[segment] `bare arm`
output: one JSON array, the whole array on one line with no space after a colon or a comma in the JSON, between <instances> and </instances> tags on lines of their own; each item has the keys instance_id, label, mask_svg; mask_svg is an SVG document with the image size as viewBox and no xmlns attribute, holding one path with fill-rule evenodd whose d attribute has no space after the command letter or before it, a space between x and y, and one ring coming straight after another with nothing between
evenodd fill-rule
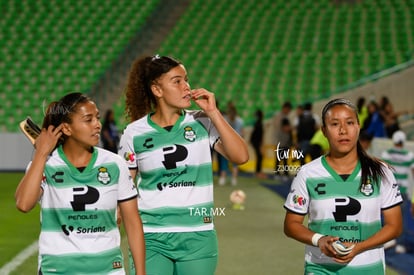
<instances>
[{"instance_id":1,"label":"bare arm","mask_svg":"<svg viewBox=\"0 0 414 275\"><path fill-rule=\"evenodd\" d=\"M220 136L220 140L215 146L215 150L221 154L229 160L237 164L242 164L248 161L249 157L248 152L247 145L243 138L230 126L221 113L217 108L215 99L214 94L204 89L196 89L192 91L192 95L193 99L198 106L205 112L212 122L216 128Z\"/></svg>"},{"instance_id":2,"label":"bare arm","mask_svg":"<svg viewBox=\"0 0 414 275\"><path fill-rule=\"evenodd\" d=\"M284 233L289 237L308 245L313 245L312 238L314 234L320 232L314 232L309 229L303 225L304 220L304 216L294 213L290 211L286 211L284 223ZM339 237L327 236L322 236L318 242L318 246L324 254L331 257L335 256L335 252L332 246L332 242L336 241Z\"/></svg>"},{"instance_id":3,"label":"bare arm","mask_svg":"<svg viewBox=\"0 0 414 275\"><path fill-rule=\"evenodd\" d=\"M34 208L39 199L42 194L41 182L43 177L43 173L48 156L53 150L61 134L61 126L56 127L50 126L47 130L43 128L35 144L36 150L31 165L23 177L16 189L15 195L16 207L23 212L28 212Z\"/></svg>"},{"instance_id":4,"label":"bare arm","mask_svg":"<svg viewBox=\"0 0 414 275\"><path fill-rule=\"evenodd\" d=\"M142 223L138 210L137 203L137 199L133 199L131 200L125 201L119 204L124 225L128 240L129 247L134 261L136 275L145 275L145 243L144 239Z\"/></svg>"}]
</instances>

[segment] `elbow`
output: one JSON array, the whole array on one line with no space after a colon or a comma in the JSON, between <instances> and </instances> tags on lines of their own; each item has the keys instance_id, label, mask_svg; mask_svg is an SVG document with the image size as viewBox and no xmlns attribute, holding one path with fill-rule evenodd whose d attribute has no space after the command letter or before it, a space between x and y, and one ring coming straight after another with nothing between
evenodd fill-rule
<instances>
[{"instance_id":1,"label":"elbow","mask_svg":"<svg viewBox=\"0 0 414 275\"><path fill-rule=\"evenodd\" d=\"M248 162L249 158L249 156L247 152L246 155L245 154L241 161L241 164L244 164Z\"/></svg>"},{"instance_id":2,"label":"elbow","mask_svg":"<svg viewBox=\"0 0 414 275\"><path fill-rule=\"evenodd\" d=\"M396 230L395 237L398 237L402 235L403 231L403 226L402 225L398 227L396 227Z\"/></svg>"},{"instance_id":3,"label":"elbow","mask_svg":"<svg viewBox=\"0 0 414 275\"><path fill-rule=\"evenodd\" d=\"M284 232L285 236L290 237L288 238L292 238L291 231L289 228L288 224L287 224L285 220L284 225Z\"/></svg>"},{"instance_id":4,"label":"elbow","mask_svg":"<svg viewBox=\"0 0 414 275\"><path fill-rule=\"evenodd\" d=\"M236 157L231 160L233 162L237 164L237 165L241 165L246 163L249 159L249 156L247 152L244 154L240 154Z\"/></svg>"},{"instance_id":5,"label":"elbow","mask_svg":"<svg viewBox=\"0 0 414 275\"><path fill-rule=\"evenodd\" d=\"M26 213L30 212L31 208L23 206L16 204L16 208L21 212Z\"/></svg>"},{"instance_id":6,"label":"elbow","mask_svg":"<svg viewBox=\"0 0 414 275\"><path fill-rule=\"evenodd\" d=\"M16 200L16 208L21 212L26 213L30 212L33 208L35 206L19 201L21 200Z\"/></svg>"},{"instance_id":7,"label":"elbow","mask_svg":"<svg viewBox=\"0 0 414 275\"><path fill-rule=\"evenodd\" d=\"M247 163L249 159L249 155L248 151L247 146L244 148L242 148L242 149L238 155L237 160L237 164L240 165Z\"/></svg>"},{"instance_id":8,"label":"elbow","mask_svg":"<svg viewBox=\"0 0 414 275\"><path fill-rule=\"evenodd\" d=\"M292 235L290 230L285 226L284 228L284 232L285 236L289 238L293 238L293 235Z\"/></svg>"}]
</instances>

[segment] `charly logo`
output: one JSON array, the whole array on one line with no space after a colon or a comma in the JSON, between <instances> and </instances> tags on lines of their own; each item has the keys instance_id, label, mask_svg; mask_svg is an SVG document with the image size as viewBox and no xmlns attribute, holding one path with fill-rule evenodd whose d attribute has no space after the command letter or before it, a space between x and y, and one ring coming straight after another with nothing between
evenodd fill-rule
<instances>
[{"instance_id":1,"label":"charly logo","mask_svg":"<svg viewBox=\"0 0 414 275\"><path fill-rule=\"evenodd\" d=\"M63 180L64 172L62 171L56 171L55 174L54 174L50 177L57 183L62 183L65 181Z\"/></svg>"},{"instance_id":2,"label":"charly logo","mask_svg":"<svg viewBox=\"0 0 414 275\"><path fill-rule=\"evenodd\" d=\"M192 128L193 127L187 126L183 129L185 130L184 134L184 138L187 140L192 142L195 141L196 137L196 134Z\"/></svg>"},{"instance_id":3,"label":"charly logo","mask_svg":"<svg viewBox=\"0 0 414 275\"><path fill-rule=\"evenodd\" d=\"M101 167L97 170L99 171L97 177L98 181L104 184L104 185L108 184L111 180L111 177L109 173L107 168L105 167Z\"/></svg>"}]
</instances>

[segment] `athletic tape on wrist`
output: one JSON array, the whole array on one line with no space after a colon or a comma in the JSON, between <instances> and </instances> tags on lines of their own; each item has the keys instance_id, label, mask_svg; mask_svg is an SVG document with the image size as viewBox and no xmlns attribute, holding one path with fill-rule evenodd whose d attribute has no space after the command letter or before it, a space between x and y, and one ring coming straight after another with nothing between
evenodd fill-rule
<instances>
[{"instance_id":1,"label":"athletic tape on wrist","mask_svg":"<svg viewBox=\"0 0 414 275\"><path fill-rule=\"evenodd\" d=\"M318 246L318 242L324 235L317 233L315 233L312 237L312 242L313 246L319 247Z\"/></svg>"}]
</instances>

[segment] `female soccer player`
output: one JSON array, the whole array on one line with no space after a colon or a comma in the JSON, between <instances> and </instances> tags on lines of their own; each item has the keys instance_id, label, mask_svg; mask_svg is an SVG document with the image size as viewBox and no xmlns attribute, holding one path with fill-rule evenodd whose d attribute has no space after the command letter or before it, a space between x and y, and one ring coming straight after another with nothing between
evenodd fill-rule
<instances>
[{"instance_id":1,"label":"female soccer player","mask_svg":"<svg viewBox=\"0 0 414 275\"><path fill-rule=\"evenodd\" d=\"M99 141L101 129L98 109L93 101L80 93L71 93L56 102L50 104L45 114L41 133L36 140L34 156L17 188L15 195L17 208L24 213L34 208L39 200L41 207L41 230L39 242L39 274L125 274L120 244L120 234L117 222L117 207L119 206L128 237L129 246L138 271L134 274L145 274L145 251L142 226L137 207L137 192L124 161L118 155L103 149L95 147Z\"/></svg>"},{"instance_id":2,"label":"female soccer player","mask_svg":"<svg viewBox=\"0 0 414 275\"><path fill-rule=\"evenodd\" d=\"M385 264L383 244L401 234L402 226L402 219L400 206L402 199L391 169L382 162L369 156L362 148L358 141L360 129L356 107L349 101L344 99L334 99L325 105L322 112L322 131L329 141L330 149L328 153L301 167L291 186L291 190L284 205L287 210L284 223L284 230L286 235L306 244L305 259L305 274L385 274ZM303 225L305 215L308 215L308 227ZM348 253L344 248L354 246ZM340 241L344 247L339 244L335 241ZM380 217L383 216L383 225ZM339 248L335 251L334 246Z\"/></svg>"},{"instance_id":3,"label":"female soccer player","mask_svg":"<svg viewBox=\"0 0 414 275\"><path fill-rule=\"evenodd\" d=\"M148 274L213 275L216 268L218 252L216 234L213 223L215 211L213 203L213 180L211 148L222 154L234 163L242 164L248 160L247 146L244 141L225 120L217 108L214 94L202 88L191 90L184 65L171 57L157 55L140 58L133 63L129 76L126 92L126 110L131 120L121 137L119 153L126 159L133 177L138 177L140 212L143 223L146 246L146 266ZM187 110L193 101L202 110Z\"/></svg>"}]
</instances>

